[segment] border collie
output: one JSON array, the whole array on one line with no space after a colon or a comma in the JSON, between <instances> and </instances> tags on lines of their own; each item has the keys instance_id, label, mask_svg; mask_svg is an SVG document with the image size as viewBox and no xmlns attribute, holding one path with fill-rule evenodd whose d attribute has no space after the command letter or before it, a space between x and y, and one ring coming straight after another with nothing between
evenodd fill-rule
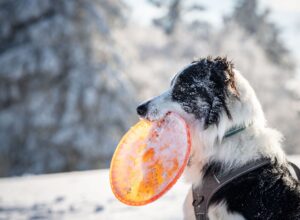
<instances>
[{"instance_id":1,"label":"border collie","mask_svg":"<svg viewBox=\"0 0 300 220\"><path fill-rule=\"evenodd\" d=\"M271 219L290 220L300 219L300 184L289 170L287 159L281 147L282 134L267 126L263 111L254 91L246 79L234 68L233 63L225 58L218 57L214 58L208 57L193 62L175 75L168 90L162 94L138 106L137 111L140 117L153 121L161 119L169 112L175 112L183 117L191 129L192 143L192 149L190 159L185 171L185 178L194 186L200 187L207 167L215 168L222 173L243 166L251 161L266 158L270 159L270 164L245 175L231 182L223 189L216 194L209 205L208 216L210 220L222 220L229 219L233 220L252 219L266 220ZM195 219L192 190L191 188L186 198L184 206L184 216L186 220ZM226 134L231 128L242 125L245 129L226 138Z\"/></svg>"}]
</instances>

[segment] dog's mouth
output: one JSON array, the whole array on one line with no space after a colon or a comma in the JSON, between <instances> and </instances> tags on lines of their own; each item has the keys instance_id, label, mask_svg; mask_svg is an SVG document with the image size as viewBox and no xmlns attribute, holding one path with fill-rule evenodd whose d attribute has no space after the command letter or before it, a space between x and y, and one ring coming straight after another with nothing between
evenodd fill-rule
<instances>
[{"instance_id":1,"label":"dog's mouth","mask_svg":"<svg viewBox=\"0 0 300 220\"><path fill-rule=\"evenodd\" d=\"M164 120L164 118L172 113L171 111L168 111L164 114L158 116L157 111L155 111L154 114L152 112L151 116L147 115L143 117L142 116L139 118L150 122L158 122L158 123L163 120ZM193 154L191 154L188 159L187 167L191 167L193 162Z\"/></svg>"},{"instance_id":2,"label":"dog's mouth","mask_svg":"<svg viewBox=\"0 0 300 220\"><path fill-rule=\"evenodd\" d=\"M150 114L145 116L146 117L139 117L142 119L152 122L156 122L162 120L168 115L172 112L171 111L167 111L165 114L161 114L161 115L157 113L159 112L155 111L154 112Z\"/></svg>"}]
</instances>

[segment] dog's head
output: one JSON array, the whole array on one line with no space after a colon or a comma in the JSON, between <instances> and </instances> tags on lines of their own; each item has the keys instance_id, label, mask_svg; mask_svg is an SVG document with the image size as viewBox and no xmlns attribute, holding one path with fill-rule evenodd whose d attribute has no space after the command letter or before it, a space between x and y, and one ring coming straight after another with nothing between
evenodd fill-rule
<instances>
[{"instance_id":1,"label":"dog's head","mask_svg":"<svg viewBox=\"0 0 300 220\"><path fill-rule=\"evenodd\" d=\"M170 88L165 92L159 96L152 99L138 106L137 113L142 117L152 121L154 120L158 120L170 111L175 112L181 115L188 121L196 121L201 122L203 129L205 129L212 125L216 125L219 123L221 114L225 114L229 120L232 116L227 103L231 100L239 100L239 93L237 90L235 82L235 75L233 69L233 64L225 58L216 57L218 58L204 58L193 62L174 77L171 82Z\"/></svg>"},{"instance_id":2,"label":"dog's head","mask_svg":"<svg viewBox=\"0 0 300 220\"><path fill-rule=\"evenodd\" d=\"M168 112L175 112L185 119L189 126L192 138L192 148L189 166L189 170L194 173L191 178L195 177L194 182L199 179L197 174L203 165L209 161L218 160L233 165L238 157L241 162L247 157L252 157L249 152L245 154L241 158L241 152L236 144L240 141L235 142L231 138L225 143L223 142L226 132L236 126L244 125L247 127L251 125L257 129L265 127L265 118L260 104L256 96L254 91L246 79L234 68L232 63L225 58L218 57L213 59L209 57L198 60L193 62L177 74L173 78L169 89L162 94L138 106L137 111L140 117L153 121L162 119Z\"/></svg>"}]
</instances>

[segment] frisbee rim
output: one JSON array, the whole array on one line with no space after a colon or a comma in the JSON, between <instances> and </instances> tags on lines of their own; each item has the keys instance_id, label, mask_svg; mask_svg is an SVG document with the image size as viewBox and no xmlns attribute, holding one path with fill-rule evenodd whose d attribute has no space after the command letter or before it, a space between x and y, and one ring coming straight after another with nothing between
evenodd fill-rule
<instances>
[{"instance_id":1,"label":"frisbee rim","mask_svg":"<svg viewBox=\"0 0 300 220\"><path fill-rule=\"evenodd\" d=\"M132 206L140 206L148 204L155 201L162 196L171 189L171 188L178 180L182 174L188 162L191 150L191 141L190 130L187 124L183 118L176 113L171 112L170 114L172 114L184 124L186 132L187 142L187 150L184 157L183 164L183 165L179 170L175 176L167 185L164 190L163 190L153 197L149 199L141 201L133 201L124 199L118 192L115 188L114 184L113 183L113 173L111 168L114 166L114 163L116 156L120 149L123 142L128 136L131 132L129 132L137 127L141 126L141 124L147 122L145 123L149 124L152 122L145 120L141 120L136 124L130 128L127 132L121 139L113 155L110 165L110 170L109 175L111 188L116 198L123 203Z\"/></svg>"}]
</instances>

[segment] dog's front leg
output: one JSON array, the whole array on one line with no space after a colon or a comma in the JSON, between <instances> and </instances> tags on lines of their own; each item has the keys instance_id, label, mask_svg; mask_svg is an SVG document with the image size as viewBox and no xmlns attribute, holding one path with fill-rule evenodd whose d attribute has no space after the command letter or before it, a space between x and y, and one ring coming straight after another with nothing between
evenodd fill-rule
<instances>
[{"instance_id":1,"label":"dog's front leg","mask_svg":"<svg viewBox=\"0 0 300 220\"><path fill-rule=\"evenodd\" d=\"M184 220L196 220L194 212L194 207L192 205L193 200L192 187L189 190L189 191L185 199L184 206L183 205L184 216Z\"/></svg>"},{"instance_id":2,"label":"dog's front leg","mask_svg":"<svg viewBox=\"0 0 300 220\"><path fill-rule=\"evenodd\" d=\"M245 220L245 218L241 215L237 213L233 213L228 211L227 206L225 201L223 202L219 202L221 203L211 205L208 210L208 214L209 220ZM192 188L190 188L185 200L183 208L184 214L184 220L196 220L194 210L194 208L192 204L193 200Z\"/></svg>"}]
</instances>

